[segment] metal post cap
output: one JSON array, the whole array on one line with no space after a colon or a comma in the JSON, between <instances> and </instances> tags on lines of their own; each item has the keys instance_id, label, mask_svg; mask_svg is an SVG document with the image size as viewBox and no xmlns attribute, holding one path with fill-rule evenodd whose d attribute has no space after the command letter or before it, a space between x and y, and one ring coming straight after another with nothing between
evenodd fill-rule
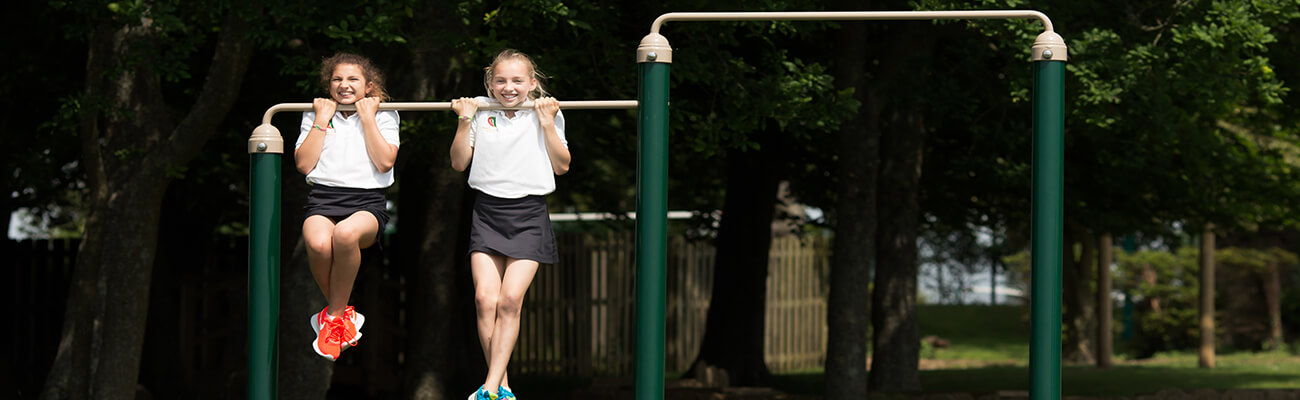
<instances>
[{"instance_id":1,"label":"metal post cap","mask_svg":"<svg viewBox=\"0 0 1300 400\"><path fill-rule=\"evenodd\" d=\"M653 62L658 63L672 63L672 49L667 39L663 36L657 33L650 33L642 39L637 49L637 63ZM654 53L653 57L649 56Z\"/></svg>"},{"instance_id":2,"label":"metal post cap","mask_svg":"<svg viewBox=\"0 0 1300 400\"><path fill-rule=\"evenodd\" d=\"M252 135L248 141L248 150L249 154L266 153L283 154L284 148L284 141L278 129L274 126L270 124L263 124L255 128Z\"/></svg>"},{"instance_id":3,"label":"metal post cap","mask_svg":"<svg viewBox=\"0 0 1300 400\"><path fill-rule=\"evenodd\" d=\"M1067 46L1061 36L1052 31L1047 31L1037 36L1031 51L1031 61L1067 61Z\"/></svg>"}]
</instances>

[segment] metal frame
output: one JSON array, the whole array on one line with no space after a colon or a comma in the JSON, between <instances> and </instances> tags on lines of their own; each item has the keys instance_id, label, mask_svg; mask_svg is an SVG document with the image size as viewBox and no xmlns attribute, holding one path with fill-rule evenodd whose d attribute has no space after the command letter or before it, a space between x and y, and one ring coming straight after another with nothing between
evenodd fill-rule
<instances>
[{"instance_id":1,"label":"metal frame","mask_svg":"<svg viewBox=\"0 0 1300 400\"><path fill-rule=\"evenodd\" d=\"M666 294L666 246L668 111L669 77L672 49L666 38L658 33L662 25L670 21L843 20L1038 19L1045 27L1032 46L1031 59L1034 63L1033 120L1032 236L1031 261L1033 290L1031 294L1031 399L1060 399L1060 330L1063 197L1064 62L1068 50L1045 14L1030 10L976 10L964 11L666 13L657 18L637 49L639 88L637 101L601 102L561 102L561 108L638 108L637 214L644 217L637 219L636 320L637 325L635 399L663 399L664 325ZM249 399L271 399L276 395L276 325L278 312L280 169L284 139L270 121L275 112L311 110L308 103L279 104L268 110L247 143L251 159L250 214ZM380 110L450 110L450 103L383 103Z\"/></svg>"},{"instance_id":2,"label":"metal frame","mask_svg":"<svg viewBox=\"0 0 1300 400\"><path fill-rule=\"evenodd\" d=\"M249 298L248 318L249 332L247 395L249 399L267 400L277 398L277 367L278 351L276 339L278 329L281 221L281 170L284 140L279 131L270 121L276 113L287 111L312 111L312 103L281 103L270 107L264 114L261 125L255 128L247 143L250 161ZM559 101L560 109L638 109L638 102L634 100L607 100L573 101ZM451 102L384 102L379 105L378 110L425 111L451 111ZM533 109L533 103L528 101L516 106L508 107L495 103L479 102L479 110ZM355 111L355 105L339 105L337 111Z\"/></svg>"},{"instance_id":3,"label":"metal frame","mask_svg":"<svg viewBox=\"0 0 1300 400\"><path fill-rule=\"evenodd\" d=\"M670 21L853 20L1015 19L1034 18L1042 22L1045 30L1035 39L1030 58L1034 63L1033 120L1032 239L1031 248L1032 279L1031 306L1032 331L1030 363L1031 381L1030 394L1032 399L1060 399L1061 276L1063 199L1064 62L1067 58L1067 48L1045 14L1030 10L974 10L968 11L812 12L666 13L657 18L637 49L640 103L637 199L637 222L636 319L637 325L635 399L663 399L665 294L666 286L666 197L669 72L672 59L672 48L667 39L659 33L661 26Z\"/></svg>"}]
</instances>

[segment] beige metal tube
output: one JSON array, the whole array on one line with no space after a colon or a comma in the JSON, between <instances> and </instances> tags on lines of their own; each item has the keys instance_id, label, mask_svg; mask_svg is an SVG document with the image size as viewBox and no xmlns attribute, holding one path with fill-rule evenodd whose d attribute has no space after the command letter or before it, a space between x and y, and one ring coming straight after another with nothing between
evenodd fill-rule
<instances>
[{"instance_id":1,"label":"beige metal tube","mask_svg":"<svg viewBox=\"0 0 1300 400\"><path fill-rule=\"evenodd\" d=\"M638 106L636 100L560 100L560 109L634 109ZM379 110L420 111L444 111L451 110L451 102L384 102L379 104ZM273 106L266 111L262 120L263 124L270 124L272 116L279 112L312 111L312 103L281 103ZM511 107L506 107L496 103L490 103L480 102L478 109L485 110L525 109L533 108L533 104L530 100L517 106ZM336 108L340 111L354 111L356 106L348 105L341 105Z\"/></svg>"},{"instance_id":2,"label":"beige metal tube","mask_svg":"<svg viewBox=\"0 0 1300 400\"><path fill-rule=\"evenodd\" d=\"M662 14L652 24L650 33L643 39L637 50L637 62L672 63L672 50L667 40L659 32L662 25L670 21L755 21L794 20L820 21L835 20L930 20L953 19L1037 19L1044 25L1044 32L1038 36L1032 48L1031 61L1067 61L1067 48L1060 36L1055 33L1050 19L1042 12L1031 10L965 10L963 11L836 11L814 12L679 12Z\"/></svg>"},{"instance_id":3,"label":"beige metal tube","mask_svg":"<svg viewBox=\"0 0 1300 400\"><path fill-rule=\"evenodd\" d=\"M258 126L250 137L247 144L249 153L283 153L284 144L282 136L276 127L271 124L272 117L278 112L311 111L313 107L312 103L280 103L271 107L264 113L262 124ZM637 100L572 100L574 101L559 101L560 109L635 109L639 106ZM451 102L384 102L379 104L379 110L422 111L436 111L451 110ZM478 109L485 110L529 109L534 107L532 101L527 101L519 105L508 107L495 103L480 102ZM336 108L340 111L355 111L355 105L341 105Z\"/></svg>"},{"instance_id":4,"label":"beige metal tube","mask_svg":"<svg viewBox=\"0 0 1300 400\"><path fill-rule=\"evenodd\" d=\"M1032 10L966 10L964 11L836 11L814 12L679 12L663 14L654 21L651 28L651 34L657 34L663 24L672 21L738 21L761 20L924 20L951 19L1038 19L1043 23L1045 31L1054 31L1053 26L1049 18L1041 12Z\"/></svg>"}]
</instances>

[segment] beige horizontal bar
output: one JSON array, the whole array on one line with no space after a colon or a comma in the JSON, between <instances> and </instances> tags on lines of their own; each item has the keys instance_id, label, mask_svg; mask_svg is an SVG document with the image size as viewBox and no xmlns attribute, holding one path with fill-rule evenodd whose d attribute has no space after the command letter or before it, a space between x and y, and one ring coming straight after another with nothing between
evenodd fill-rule
<instances>
[{"instance_id":1,"label":"beige horizontal bar","mask_svg":"<svg viewBox=\"0 0 1300 400\"><path fill-rule=\"evenodd\" d=\"M559 104L561 109L636 109L638 105L638 100L560 100ZM381 102L378 110L421 111L451 111L451 102ZM264 115L262 124L270 124L272 116L278 112L307 111L313 111L313 103L280 103L269 108ZM495 103L479 102L479 109L486 110L529 109L534 108L531 100L516 106L508 107ZM349 105L339 105L337 111L355 111L355 106Z\"/></svg>"},{"instance_id":2,"label":"beige horizontal bar","mask_svg":"<svg viewBox=\"0 0 1300 400\"><path fill-rule=\"evenodd\" d=\"M661 26L670 21L741 21L764 20L925 20L948 19L1024 19L1035 18L1041 21L1046 31L1050 32L1054 30L1050 19L1042 12L1030 10L966 10L964 11L835 11L813 12L677 12L662 14L652 23L651 34L658 34Z\"/></svg>"}]
</instances>

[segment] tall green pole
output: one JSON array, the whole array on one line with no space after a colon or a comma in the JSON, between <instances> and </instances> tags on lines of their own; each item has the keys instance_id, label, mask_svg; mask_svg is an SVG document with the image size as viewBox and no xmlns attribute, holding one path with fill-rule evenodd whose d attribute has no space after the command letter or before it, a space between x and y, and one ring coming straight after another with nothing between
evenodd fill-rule
<instances>
[{"instance_id":1,"label":"tall green pole","mask_svg":"<svg viewBox=\"0 0 1300 400\"><path fill-rule=\"evenodd\" d=\"M1031 229L1031 318L1032 330L1030 354L1031 385L1030 394L1033 400L1061 399L1060 373L1061 357L1062 256L1064 141L1064 44L1056 34L1049 32L1040 35L1034 46L1033 59L1034 84L1033 95L1033 155Z\"/></svg>"},{"instance_id":2,"label":"tall green pole","mask_svg":"<svg viewBox=\"0 0 1300 400\"><path fill-rule=\"evenodd\" d=\"M249 291L248 322L249 329L248 356L248 400L271 400L277 398L277 348L276 339L279 291L281 174L283 143L278 131L271 124L257 127L249 141L249 150L251 159L250 178L250 214L248 287Z\"/></svg>"},{"instance_id":3,"label":"tall green pole","mask_svg":"<svg viewBox=\"0 0 1300 400\"><path fill-rule=\"evenodd\" d=\"M671 50L662 36L652 35L645 38L638 49L639 101L637 177L636 295L635 400L664 399L666 278L668 127L668 105Z\"/></svg>"}]
</instances>

